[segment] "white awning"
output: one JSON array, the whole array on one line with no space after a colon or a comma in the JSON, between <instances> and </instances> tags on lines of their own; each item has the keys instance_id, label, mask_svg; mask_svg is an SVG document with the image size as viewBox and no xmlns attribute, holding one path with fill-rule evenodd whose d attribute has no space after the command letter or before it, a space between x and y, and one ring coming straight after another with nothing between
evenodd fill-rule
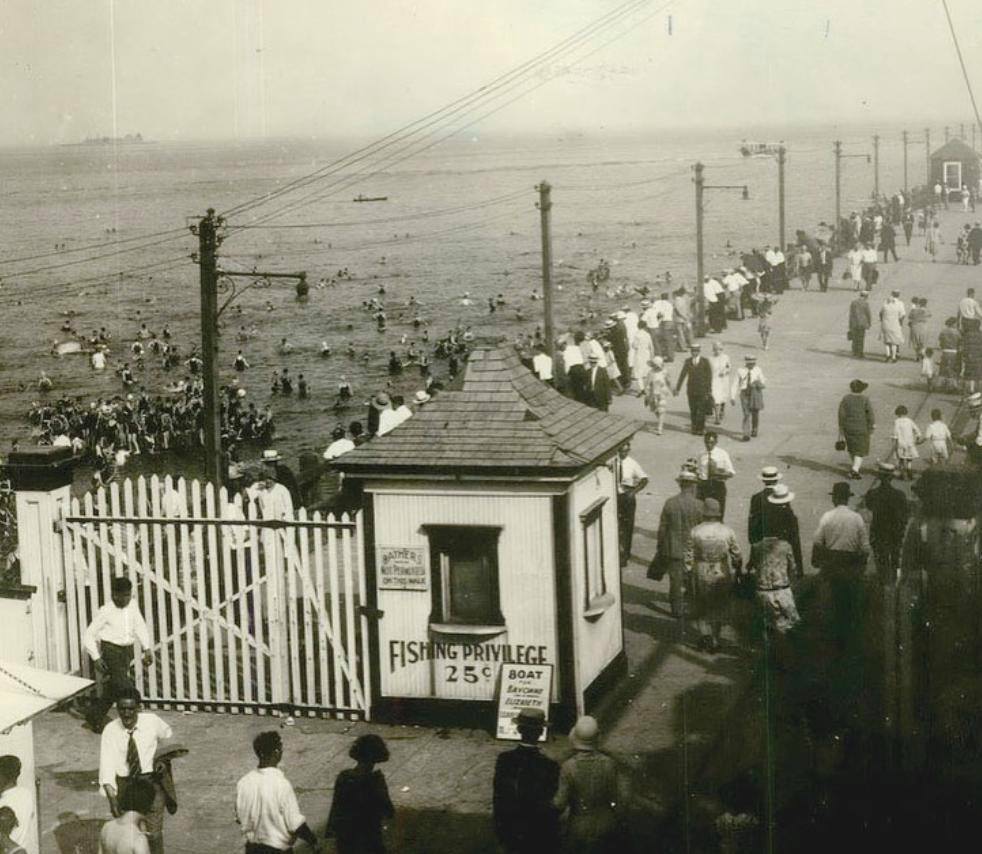
<instances>
[{"instance_id":1,"label":"white awning","mask_svg":"<svg viewBox=\"0 0 982 854\"><path fill-rule=\"evenodd\" d=\"M25 665L0 660L0 733L28 721L39 714L86 689L93 684L91 680L44 670Z\"/></svg>"}]
</instances>

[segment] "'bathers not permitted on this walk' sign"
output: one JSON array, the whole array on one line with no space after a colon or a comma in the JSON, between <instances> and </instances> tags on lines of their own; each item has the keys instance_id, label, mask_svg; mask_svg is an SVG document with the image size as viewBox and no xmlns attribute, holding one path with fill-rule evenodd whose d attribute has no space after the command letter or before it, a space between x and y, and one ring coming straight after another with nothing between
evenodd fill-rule
<instances>
[{"instance_id":1,"label":"'bathers not permitted on this walk' sign","mask_svg":"<svg viewBox=\"0 0 982 854\"><path fill-rule=\"evenodd\" d=\"M504 664L501 669L497 716L496 738L506 740L520 740L514 719L523 708L540 708L548 720L553 668L551 664L524 665L519 664ZM545 740L547 732L543 732L541 740Z\"/></svg>"},{"instance_id":2,"label":"'bathers not permitted on this walk' sign","mask_svg":"<svg viewBox=\"0 0 982 854\"><path fill-rule=\"evenodd\" d=\"M377 558L378 588L385 590L400 590L424 592L428 590L428 573L426 563L426 550L421 547L404 547L380 546L377 550Z\"/></svg>"}]
</instances>

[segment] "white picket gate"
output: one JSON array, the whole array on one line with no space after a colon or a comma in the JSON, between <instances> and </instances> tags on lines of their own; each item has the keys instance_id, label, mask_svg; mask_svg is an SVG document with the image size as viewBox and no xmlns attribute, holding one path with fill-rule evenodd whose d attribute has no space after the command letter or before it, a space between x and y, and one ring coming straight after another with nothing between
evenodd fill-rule
<instances>
[{"instance_id":1,"label":"white picket gate","mask_svg":"<svg viewBox=\"0 0 982 854\"><path fill-rule=\"evenodd\" d=\"M60 524L66 655L60 656L71 672L92 673L82 635L99 606L109 601L112 577L128 576L152 637L154 661L148 668L136 662L136 680L147 703L158 707L195 708L263 713L274 711L368 719L370 711L367 621L360 608L365 599L360 516L323 517L300 508L291 519L264 519L255 501L242 508L244 518L229 513L226 489L215 492L211 484L155 477L113 483L72 501Z\"/></svg>"}]
</instances>

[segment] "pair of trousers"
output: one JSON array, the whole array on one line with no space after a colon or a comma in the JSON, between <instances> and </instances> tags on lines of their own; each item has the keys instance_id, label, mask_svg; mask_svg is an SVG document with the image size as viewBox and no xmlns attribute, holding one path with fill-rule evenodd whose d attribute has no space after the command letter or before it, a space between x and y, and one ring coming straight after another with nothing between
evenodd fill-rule
<instances>
[{"instance_id":1,"label":"pair of trousers","mask_svg":"<svg viewBox=\"0 0 982 854\"><path fill-rule=\"evenodd\" d=\"M618 531L620 562L622 566L626 565L631 554L637 502L635 496L624 493L618 493L617 499L618 521Z\"/></svg>"},{"instance_id":2,"label":"pair of trousers","mask_svg":"<svg viewBox=\"0 0 982 854\"><path fill-rule=\"evenodd\" d=\"M744 436L756 435L758 430L759 422L759 409L751 408L749 391L741 391L740 396L743 416L742 423L742 431Z\"/></svg>"},{"instance_id":3,"label":"pair of trousers","mask_svg":"<svg viewBox=\"0 0 982 854\"><path fill-rule=\"evenodd\" d=\"M874 540L871 545L879 579L884 584L895 584L897 576L897 569L900 564L902 534L889 541Z\"/></svg>"},{"instance_id":4,"label":"pair of trousers","mask_svg":"<svg viewBox=\"0 0 982 854\"><path fill-rule=\"evenodd\" d=\"M866 329L850 329L852 355L855 357L863 357L865 349L865 339Z\"/></svg>"},{"instance_id":5,"label":"pair of trousers","mask_svg":"<svg viewBox=\"0 0 982 854\"><path fill-rule=\"evenodd\" d=\"M710 498L715 499L719 503L721 515L721 522L725 513L727 490L726 481L718 479L712 479L708 480L700 480L697 486L697 497L703 501Z\"/></svg>"},{"instance_id":6,"label":"pair of trousers","mask_svg":"<svg viewBox=\"0 0 982 854\"><path fill-rule=\"evenodd\" d=\"M107 674L97 669L98 694L90 701L86 718L93 729L101 727L109 710L121 693L131 690L135 687L130 669L134 659L134 650L132 645L122 646L103 641L99 642L101 659L109 670Z\"/></svg>"},{"instance_id":7,"label":"pair of trousers","mask_svg":"<svg viewBox=\"0 0 982 854\"><path fill-rule=\"evenodd\" d=\"M690 415L692 433L702 433L705 428L705 422L708 411L704 397L698 397L688 396L688 402Z\"/></svg>"},{"instance_id":8,"label":"pair of trousers","mask_svg":"<svg viewBox=\"0 0 982 854\"><path fill-rule=\"evenodd\" d=\"M674 323L678 349L686 353L690 348L692 343L692 333L691 324L688 320L676 319Z\"/></svg>"}]
</instances>

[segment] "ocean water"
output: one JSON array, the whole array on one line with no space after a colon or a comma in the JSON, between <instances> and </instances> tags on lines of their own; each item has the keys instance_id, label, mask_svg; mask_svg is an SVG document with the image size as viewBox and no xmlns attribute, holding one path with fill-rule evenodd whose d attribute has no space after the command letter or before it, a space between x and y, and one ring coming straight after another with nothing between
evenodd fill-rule
<instances>
[{"instance_id":1,"label":"ocean water","mask_svg":"<svg viewBox=\"0 0 982 854\"><path fill-rule=\"evenodd\" d=\"M225 382L233 377L232 362L240 346L253 367L240 378L252 402L273 404L279 431L278 447L293 459L302 448L324 448L333 425L364 416L360 403L391 381L385 368L389 351L404 352L402 337L419 342L406 301L415 295L434 341L457 322L482 335L516 336L541 322L542 303L529 298L540 286L541 255L536 183L546 179L553 187L552 233L557 330L574 325L584 310L604 317L625 299L590 298L585 276L602 256L612 264L609 287L655 285L655 276L670 270L675 281L692 281L695 275L693 162L704 161L706 184L748 185L750 198L742 201L740 191L706 191L706 271L727 267L729 252L777 242L777 165L774 159L742 159L737 150L742 138L787 144L787 235L834 218L833 138L839 137L850 154L871 153L872 127L728 131L638 135L460 136L407 159L397 146L230 219L218 262L229 270L306 271L311 285L346 266L354 278L322 291L312 286L309 302L300 304L288 279L240 293L223 315L221 366ZM166 322L186 354L198 337L198 270L190 258L198 242L184 227L211 206L221 211L269 193L357 149L359 141L285 140L276 142L70 146L0 150L0 312L0 449L31 436L26 414L42 369L56 382L53 394L103 398L123 391L113 372L92 373L84 356L52 357L49 352L67 310L77 311L76 327L87 334L103 325L113 333L113 356L125 358L142 319L158 332ZM843 213L862 205L873 189L873 167L861 156L843 160ZM880 191L893 191L903 185L903 155L899 129L882 130ZM310 400L270 396L270 377L283 366L309 379ZM384 286L389 329L381 335L362 304ZM151 359L138 379L154 394L184 373L164 374ZM341 374L354 384L356 404L339 416L331 409ZM909 184L923 183L925 146L910 144ZM412 367L392 381L392 390L411 395L422 383ZM159 470L196 471L195 461L156 461ZM260 333L243 345L236 340L237 329L256 325ZM508 306L490 315L486 299L503 293ZM387 202L354 204L359 194L388 196ZM284 357L276 349L285 336L295 349ZM335 349L330 359L317 355L324 339ZM358 350L354 360L344 353L348 341ZM445 364L433 360L434 374L445 374ZM474 304L460 304L467 291Z\"/></svg>"}]
</instances>

